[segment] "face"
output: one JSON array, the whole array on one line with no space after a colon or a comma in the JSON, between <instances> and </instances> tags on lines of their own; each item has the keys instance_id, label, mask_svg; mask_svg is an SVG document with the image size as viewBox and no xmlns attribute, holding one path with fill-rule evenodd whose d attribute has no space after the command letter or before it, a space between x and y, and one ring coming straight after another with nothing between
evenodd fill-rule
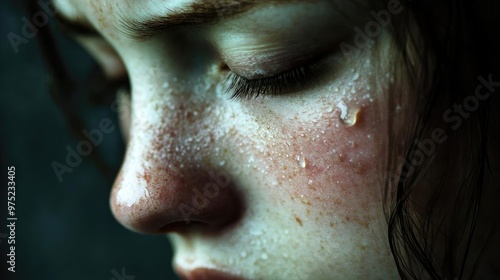
<instances>
[{"instance_id":1,"label":"face","mask_svg":"<svg viewBox=\"0 0 500 280\"><path fill-rule=\"evenodd\" d=\"M387 240L387 225L383 212L382 196L383 166L387 151L385 145L387 110L385 91L389 82L384 73L384 50L390 40L382 33L372 42L347 55L341 48L341 42L352 44L356 25L364 30L370 11L344 1L203 1L59 0L55 3L62 17L98 31L100 37L75 35L76 39L92 53L110 79L129 76L131 92L119 94L123 135L127 143L126 155L111 193L111 208L118 221L131 230L146 233L165 234L172 243L175 253L173 264L177 272L187 279L231 279L229 275L250 279L327 279L396 278L397 274Z\"/></svg>"}]
</instances>

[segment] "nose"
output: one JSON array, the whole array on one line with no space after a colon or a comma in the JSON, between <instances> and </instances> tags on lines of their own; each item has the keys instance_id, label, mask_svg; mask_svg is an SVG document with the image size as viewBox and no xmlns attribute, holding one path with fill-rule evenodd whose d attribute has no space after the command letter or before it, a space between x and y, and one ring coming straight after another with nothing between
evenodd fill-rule
<instances>
[{"instance_id":1,"label":"nose","mask_svg":"<svg viewBox=\"0 0 500 280\"><path fill-rule=\"evenodd\" d=\"M110 203L113 214L120 223L131 230L143 233L159 233L199 231L210 233L215 233L224 231L237 223L243 213L243 199L229 173L214 162L211 158L212 143L204 146L204 150L192 149L182 143L183 139L194 138L185 136L179 137L174 130L176 121L172 121L167 125L162 121L156 128L152 120L148 126L134 120L130 140L122 167L116 179L111 192Z\"/></svg>"}]
</instances>

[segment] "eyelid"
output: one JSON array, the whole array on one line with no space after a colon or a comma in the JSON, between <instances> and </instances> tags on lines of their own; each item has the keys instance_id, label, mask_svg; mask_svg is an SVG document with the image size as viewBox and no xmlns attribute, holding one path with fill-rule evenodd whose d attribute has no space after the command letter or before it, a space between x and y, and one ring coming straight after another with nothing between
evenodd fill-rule
<instances>
[{"instance_id":1,"label":"eyelid","mask_svg":"<svg viewBox=\"0 0 500 280\"><path fill-rule=\"evenodd\" d=\"M272 54L262 53L257 52L251 56L249 55L243 55L235 56L225 55L224 60L230 69L235 72L240 76L250 80L254 80L278 75L303 65L310 64L313 62L318 62L330 54L338 53L340 44L336 42L332 43L326 44L322 46L313 44L301 47L296 45L292 48L288 48L284 47Z\"/></svg>"},{"instance_id":2,"label":"eyelid","mask_svg":"<svg viewBox=\"0 0 500 280\"><path fill-rule=\"evenodd\" d=\"M313 31L306 37L298 35L293 32L283 31L284 35L279 31L274 36L264 37L255 36L250 37L246 34L241 36L232 34L218 36L219 41L213 43L220 53L221 57L231 69L247 79L254 79L278 74L285 69L289 69L306 62L322 54L333 51L339 47L340 42L344 41L349 37L340 30L333 35L329 33L319 38L320 34L313 34Z\"/></svg>"},{"instance_id":3,"label":"eyelid","mask_svg":"<svg viewBox=\"0 0 500 280\"><path fill-rule=\"evenodd\" d=\"M299 52L289 50L285 48L272 54L264 53L260 53L257 51L248 54L232 55L225 55L224 59L229 67L243 77L247 79L252 80L278 75L286 70L292 69L307 62L312 60L320 54L325 52L318 49L310 50L303 50Z\"/></svg>"},{"instance_id":4,"label":"eyelid","mask_svg":"<svg viewBox=\"0 0 500 280\"><path fill-rule=\"evenodd\" d=\"M233 92L231 99L246 99L255 98L261 95L278 95L298 92L300 90L318 84L328 68L328 54L322 54L322 55L310 60L306 63L288 70L284 71L279 74L257 79L248 79L239 75L232 70L228 78L229 84L226 91L229 92Z\"/></svg>"}]
</instances>

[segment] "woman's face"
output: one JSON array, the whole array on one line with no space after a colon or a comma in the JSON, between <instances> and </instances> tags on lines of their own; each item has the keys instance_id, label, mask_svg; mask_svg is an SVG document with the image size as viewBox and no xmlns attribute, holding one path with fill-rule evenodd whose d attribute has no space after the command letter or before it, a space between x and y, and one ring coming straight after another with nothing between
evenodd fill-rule
<instances>
[{"instance_id":1,"label":"woman's face","mask_svg":"<svg viewBox=\"0 0 500 280\"><path fill-rule=\"evenodd\" d=\"M130 94L120 94L121 121L127 149L123 164L113 187L110 200L113 213L124 226L138 232L166 234L175 249L174 268L184 277L190 279L223 279L219 272L251 279L302 279L391 278L397 275L386 237L387 227L382 207L382 167L387 152L385 145L387 110L385 91L388 83L381 58L387 40L377 35L377 43L364 44L347 56L341 46L342 41L355 47L356 26L362 31L370 20L368 10L342 1L230 1L179 1L55 0L60 16L97 30L102 38L74 35L94 55L110 79L128 75L132 88Z\"/></svg>"}]
</instances>

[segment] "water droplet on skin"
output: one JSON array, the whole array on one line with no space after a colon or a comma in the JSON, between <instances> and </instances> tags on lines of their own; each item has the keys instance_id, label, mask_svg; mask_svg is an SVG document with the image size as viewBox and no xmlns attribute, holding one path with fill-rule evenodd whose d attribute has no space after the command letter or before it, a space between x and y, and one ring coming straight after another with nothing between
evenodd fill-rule
<instances>
[{"instance_id":1,"label":"water droplet on skin","mask_svg":"<svg viewBox=\"0 0 500 280\"><path fill-rule=\"evenodd\" d=\"M267 260L268 258L267 252L266 254L265 252L261 254L261 258L264 260Z\"/></svg>"},{"instance_id":2,"label":"water droplet on skin","mask_svg":"<svg viewBox=\"0 0 500 280\"><path fill-rule=\"evenodd\" d=\"M344 126L349 127L353 126L357 122L358 114L360 110L359 108L354 109L349 111L347 105L341 100L337 105L337 106L340 111L340 116L339 116Z\"/></svg>"},{"instance_id":3,"label":"water droplet on skin","mask_svg":"<svg viewBox=\"0 0 500 280\"><path fill-rule=\"evenodd\" d=\"M303 156L297 155L296 158L297 164L298 162L299 167L304 168L305 168L307 164L306 161L305 157Z\"/></svg>"},{"instance_id":4,"label":"water droplet on skin","mask_svg":"<svg viewBox=\"0 0 500 280\"><path fill-rule=\"evenodd\" d=\"M337 105L340 110L340 118L343 119L347 116L347 107L345 103L341 100Z\"/></svg>"},{"instance_id":5,"label":"water droplet on skin","mask_svg":"<svg viewBox=\"0 0 500 280\"><path fill-rule=\"evenodd\" d=\"M219 166L224 166L225 165L225 161L220 161L219 164Z\"/></svg>"},{"instance_id":6,"label":"water droplet on skin","mask_svg":"<svg viewBox=\"0 0 500 280\"><path fill-rule=\"evenodd\" d=\"M359 79L359 73L355 72L357 73L354 74L353 81L355 81Z\"/></svg>"},{"instance_id":7,"label":"water droplet on skin","mask_svg":"<svg viewBox=\"0 0 500 280\"><path fill-rule=\"evenodd\" d=\"M242 251L240 255L242 258L245 258L247 255L246 251Z\"/></svg>"},{"instance_id":8,"label":"water droplet on skin","mask_svg":"<svg viewBox=\"0 0 500 280\"><path fill-rule=\"evenodd\" d=\"M309 180L308 183L308 185L312 185L313 181L311 180Z\"/></svg>"}]
</instances>

